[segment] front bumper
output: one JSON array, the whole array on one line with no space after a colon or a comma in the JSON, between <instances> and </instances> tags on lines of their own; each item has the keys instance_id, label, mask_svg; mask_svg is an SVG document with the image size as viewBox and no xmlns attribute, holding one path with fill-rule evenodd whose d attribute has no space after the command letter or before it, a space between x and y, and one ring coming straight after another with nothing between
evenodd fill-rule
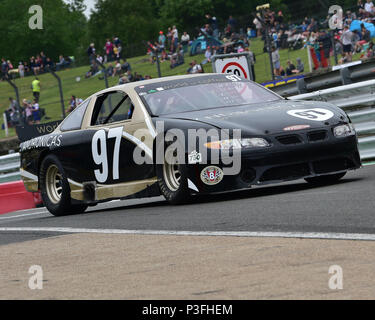
<instances>
[{"instance_id":1,"label":"front bumper","mask_svg":"<svg viewBox=\"0 0 375 320\"><path fill-rule=\"evenodd\" d=\"M303 138L301 139L301 143L296 144L284 145L276 142L270 147L266 149L250 150L243 150L241 153L241 169L239 173L235 175L225 175L222 181L216 185L207 185L203 183L200 177L201 171L211 164L202 164L188 165L188 175L198 190L198 192L191 190L194 193L212 193L250 188L253 185L259 185L276 183L329 174L357 169L361 167L361 163L359 154L357 137L354 135L343 138L336 138L330 133L324 140L311 142ZM218 164L214 164L222 169L228 167L222 163L228 163L220 160Z\"/></svg>"}]
</instances>

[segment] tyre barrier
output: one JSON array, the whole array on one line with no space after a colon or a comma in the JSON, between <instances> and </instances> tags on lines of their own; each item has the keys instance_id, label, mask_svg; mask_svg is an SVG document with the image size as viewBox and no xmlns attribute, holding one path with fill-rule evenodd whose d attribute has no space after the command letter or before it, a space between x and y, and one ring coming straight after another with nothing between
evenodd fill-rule
<instances>
[{"instance_id":1,"label":"tyre barrier","mask_svg":"<svg viewBox=\"0 0 375 320\"><path fill-rule=\"evenodd\" d=\"M2 214L14 211L34 208L41 205L42 201L40 193L34 193L28 192L25 188L23 181L18 181L14 182L9 182L0 184L0 214Z\"/></svg>"}]
</instances>

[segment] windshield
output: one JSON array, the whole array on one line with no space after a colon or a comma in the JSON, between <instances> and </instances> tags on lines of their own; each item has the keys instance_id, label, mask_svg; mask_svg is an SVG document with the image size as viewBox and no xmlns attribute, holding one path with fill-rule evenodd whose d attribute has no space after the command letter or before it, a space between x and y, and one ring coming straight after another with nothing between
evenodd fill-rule
<instances>
[{"instance_id":1,"label":"windshield","mask_svg":"<svg viewBox=\"0 0 375 320\"><path fill-rule=\"evenodd\" d=\"M229 82L209 83L182 87L165 90L152 90L142 96L153 115L163 115L175 113L188 112L207 109L211 109L220 107L239 106L262 102L266 102L280 100L279 96L253 83L243 81L233 82Z\"/></svg>"}]
</instances>

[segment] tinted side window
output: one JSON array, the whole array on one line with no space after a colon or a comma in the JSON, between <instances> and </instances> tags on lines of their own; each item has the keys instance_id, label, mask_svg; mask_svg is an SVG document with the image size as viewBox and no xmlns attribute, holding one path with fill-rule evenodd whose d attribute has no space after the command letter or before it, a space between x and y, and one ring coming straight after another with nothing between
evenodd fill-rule
<instances>
[{"instance_id":1,"label":"tinted side window","mask_svg":"<svg viewBox=\"0 0 375 320\"><path fill-rule=\"evenodd\" d=\"M116 122L132 119L131 118L134 108L133 105L129 97L124 94L120 92L114 92L108 94L105 96L98 98L92 118L91 125L97 125Z\"/></svg>"},{"instance_id":2,"label":"tinted side window","mask_svg":"<svg viewBox=\"0 0 375 320\"><path fill-rule=\"evenodd\" d=\"M89 105L90 99L87 99L80 105L69 115L67 117L63 122L60 128L61 131L64 131L77 130L81 128L83 118L88 105Z\"/></svg>"}]
</instances>

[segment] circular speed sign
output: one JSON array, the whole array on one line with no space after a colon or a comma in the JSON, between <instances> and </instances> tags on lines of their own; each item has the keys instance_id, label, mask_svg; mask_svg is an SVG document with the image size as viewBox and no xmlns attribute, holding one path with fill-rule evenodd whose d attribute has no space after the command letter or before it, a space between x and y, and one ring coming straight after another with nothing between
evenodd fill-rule
<instances>
[{"instance_id":1,"label":"circular speed sign","mask_svg":"<svg viewBox=\"0 0 375 320\"><path fill-rule=\"evenodd\" d=\"M242 78L249 79L248 76L248 75L244 68L239 63L235 62L228 62L223 68L221 73L229 74L233 74L238 76Z\"/></svg>"}]
</instances>

